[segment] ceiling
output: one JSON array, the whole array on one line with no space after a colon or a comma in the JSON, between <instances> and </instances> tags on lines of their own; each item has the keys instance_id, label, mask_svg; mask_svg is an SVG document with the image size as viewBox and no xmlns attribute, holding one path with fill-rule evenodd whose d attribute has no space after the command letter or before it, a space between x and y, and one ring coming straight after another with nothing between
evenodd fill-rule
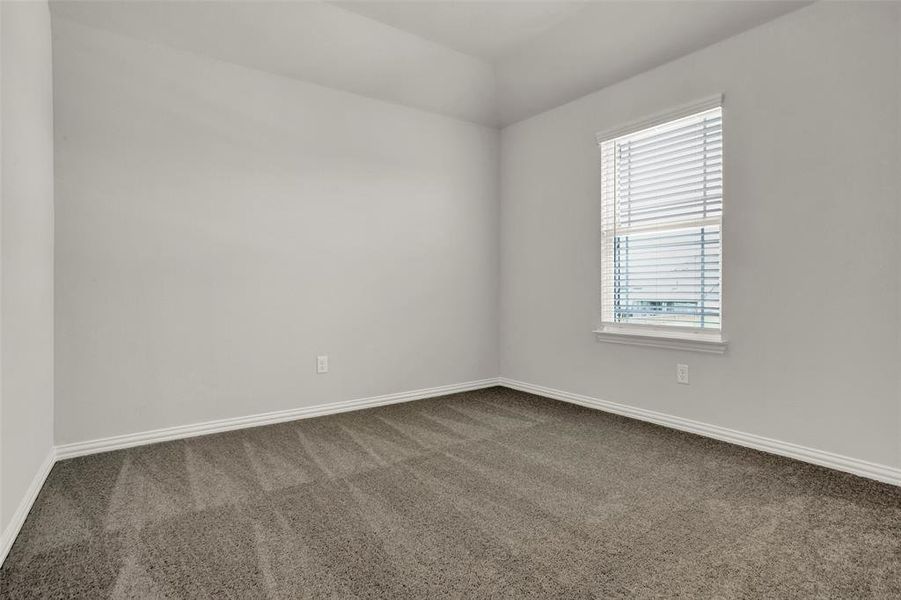
<instances>
[{"instance_id":1,"label":"ceiling","mask_svg":"<svg viewBox=\"0 0 901 600\"><path fill-rule=\"evenodd\" d=\"M484 60L494 61L513 51L519 46L570 17L590 3L583 1L518 1L512 0L472 1L423 0L418 2L404 1L369 1L351 0L331 2L336 6L354 12Z\"/></svg>"},{"instance_id":2,"label":"ceiling","mask_svg":"<svg viewBox=\"0 0 901 600\"><path fill-rule=\"evenodd\" d=\"M52 18L66 20L260 70L490 126L508 125L659 65L805 6L809 1L767 0L614 1L592 2L514 0L302 1L243 0L239 1L67 0L52 2Z\"/></svg>"},{"instance_id":3,"label":"ceiling","mask_svg":"<svg viewBox=\"0 0 901 600\"><path fill-rule=\"evenodd\" d=\"M710 1L664 1L594 2L561 23L536 36L512 53L495 62L498 110L501 123L508 124L555 107L663 64L767 22L811 3L794 1L736 0Z\"/></svg>"}]
</instances>

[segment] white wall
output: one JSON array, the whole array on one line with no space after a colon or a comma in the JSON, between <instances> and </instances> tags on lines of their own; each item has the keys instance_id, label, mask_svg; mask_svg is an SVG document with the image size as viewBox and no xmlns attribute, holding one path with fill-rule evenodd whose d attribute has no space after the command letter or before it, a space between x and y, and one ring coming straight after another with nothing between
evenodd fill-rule
<instances>
[{"instance_id":1,"label":"white wall","mask_svg":"<svg viewBox=\"0 0 901 600\"><path fill-rule=\"evenodd\" d=\"M898 62L897 66L898 72L897 80L898 88L898 98L899 100L897 104L899 117L899 123L901 123L901 1L896 6L897 42L896 56L898 57ZM899 184L897 190L899 207L901 204L901 125L899 125L899 130L896 137L898 163L897 172L899 180ZM899 419L898 464L901 464L901 408L899 408ZM897 370L899 381L898 390L899 392L898 397L899 407L901 407L901 364ZM901 358L901 326L899 326L897 333L899 347L898 354ZM901 236L901 210L899 210L898 219L897 230ZM898 262L899 274L899 287L901 287L901 258ZM899 315L901 315L901 292L899 292ZM898 246L901 247L901 241Z\"/></svg>"},{"instance_id":2,"label":"white wall","mask_svg":"<svg viewBox=\"0 0 901 600\"><path fill-rule=\"evenodd\" d=\"M888 465L901 465L899 453L899 225L899 92L898 11L893 4L820 3L503 130L501 150L501 376L684 417ZM597 343L591 333L599 320L599 171L595 132L719 92L725 92L725 330L731 345L724 356ZM675 363L687 362L691 369L691 386L675 384Z\"/></svg>"},{"instance_id":3,"label":"white wall","mask_svg":"<svg viewBox=\"0 0 901 600\"><path fill-rule=\"evenodd\" d=\"M66 443L171 426L495 377L496 372L498 131L149 44L54 18L54 71L56 122L56 442ZM315 355L330 354L331 373L315 375Z\"/></svg>"},{"instance_id":4,"label":"white wall","mask_svg":"<svg viewBox=\"0 0 901 600\"><path fill-rule=\"evenodd\" d=\"M901 93L897 5L821 3L503 130L501 223L495 203L498 142L494 131L155 46L59 20L55 22L57 110L57 443L489 377L497 374L496 327L499 315L501 376L647 408L877 462L901 466L899 240L899 97ZM722 357L596 343L590 331L598 324L598 174L594 132L720 91L727 97L726 327L731 349ZM692 386L675 385L675 362L691 364ZM313 375L313 356L330 353L333 373ZM502 271L498 271L495 235L499 225Z\"/></svg>"},{"instance_id":5,"label":"white wall","mask_svg":"<svg viewBox=\"0 0 901 600\"><path fill-rule=\"evenodd\" d=\"M1 2L2 28L1 106L2 138L2 176L0 212L0 324L0 474L0 532L4 531L52 447L53 397L53 165L51 46L50 15L46 2Z\"/></svg>"}]
</instances>

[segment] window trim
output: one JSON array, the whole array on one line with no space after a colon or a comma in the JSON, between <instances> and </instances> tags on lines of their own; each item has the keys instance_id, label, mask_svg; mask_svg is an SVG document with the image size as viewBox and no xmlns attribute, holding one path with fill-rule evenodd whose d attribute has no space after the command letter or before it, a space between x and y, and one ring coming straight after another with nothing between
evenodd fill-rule
<instances>
[{"instance_id":1,"label":"window trim","mask_svg":"<svg viewBox=\"0 0 901 600\"><path fill-rule=\"evenodd\" d=\"M603 342L722 354L727 349L727 342L724 336L725 321L724 316L724 243L720 249L720 328L716 330L671 326L664 326L630 323L612 323L603 321L603 308L598 312L599 325L594 331L597 342ZM725 121L724 94L720 93L646 117L597 133L596 138L598 146L609 140L718 107L722 109ZM725 201L721 221L721 232L724 228ZM603 280L601 280L601 300L599 307L603 306ZM725 171L725 150L723 156L723 167Z\"/></svg>"},{"instance_id":2,"label":"window trim","mask_svg":"<svg viewBox=\"0 0 901 600\"><path fill-rule=\"evenodd\" d=\"M597 341L602 342L683 350L720 354L724 353L727 347L727 342L723 337L721 331L702 331L698 329L679 327L662 327L639 324L619 324L603 323L594 333Z\"/></svg>"}]
</instances>

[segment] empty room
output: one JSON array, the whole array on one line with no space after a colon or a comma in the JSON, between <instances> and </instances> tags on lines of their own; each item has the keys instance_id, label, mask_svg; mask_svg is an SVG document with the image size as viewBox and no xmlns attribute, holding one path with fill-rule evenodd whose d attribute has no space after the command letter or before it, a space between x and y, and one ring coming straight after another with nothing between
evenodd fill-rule
<instances>
[{"instance_id":1,"label":"empty room","mask_svg":"<svg viewBox=\"0 0 901 600\"><path fill-rule=\"evenodd\" d=\"M901 1L757 0L308 0L0 0L0 599L838 599L901 599Z\"/></svg>"}]
</instances>

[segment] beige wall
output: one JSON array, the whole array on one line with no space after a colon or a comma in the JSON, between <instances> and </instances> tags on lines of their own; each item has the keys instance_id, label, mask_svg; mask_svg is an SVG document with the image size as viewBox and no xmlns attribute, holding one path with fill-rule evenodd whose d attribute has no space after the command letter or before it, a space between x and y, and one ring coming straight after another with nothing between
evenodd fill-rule
<instances>
[{"instance_id":1,"label":"beige wall","mask_svg":"<svg viewBox=\"0 0 901 600\"><path fill-rule=\"evenodd\" d=\"M56 442L62 444L148 430L476 380L496 376L497 249L496 245L498 131L217 61L54 19L57 208L56 367ZM315 374L315 356L329 354L331 373Z\"/></svg>"},{"instance_id":2,"label":"beige wall","mask_svg":"<svg viewBox=\"0 0 901 600\"><path fill-rule=\"evenodd\" d=\"M51 50L50 14L46 2L0 2L2 26L1 106L2 140L0 227L0 389L0 531L4 531L50 451L53 443L53 162Z\"/></svg>"},{"instance_id":3,"label":"beige wall","mask_svg":"<svg viewBox=\"0 0 901 600\"><path fill-rule=\"evenodd\" d=\"M501 150L501 376L656 411L889 465L899 465L899 213L898 143L899 129L898 11L892 3L818 3L698 52L504 129ZM731 343L725 356L597 343L591 332L599 322L599 168L594 133L719 92L725 93L725 191L724 288L725 332ZM676 385L675 364L690 364L691 386Z\"/></svg>"}]
</instances>

